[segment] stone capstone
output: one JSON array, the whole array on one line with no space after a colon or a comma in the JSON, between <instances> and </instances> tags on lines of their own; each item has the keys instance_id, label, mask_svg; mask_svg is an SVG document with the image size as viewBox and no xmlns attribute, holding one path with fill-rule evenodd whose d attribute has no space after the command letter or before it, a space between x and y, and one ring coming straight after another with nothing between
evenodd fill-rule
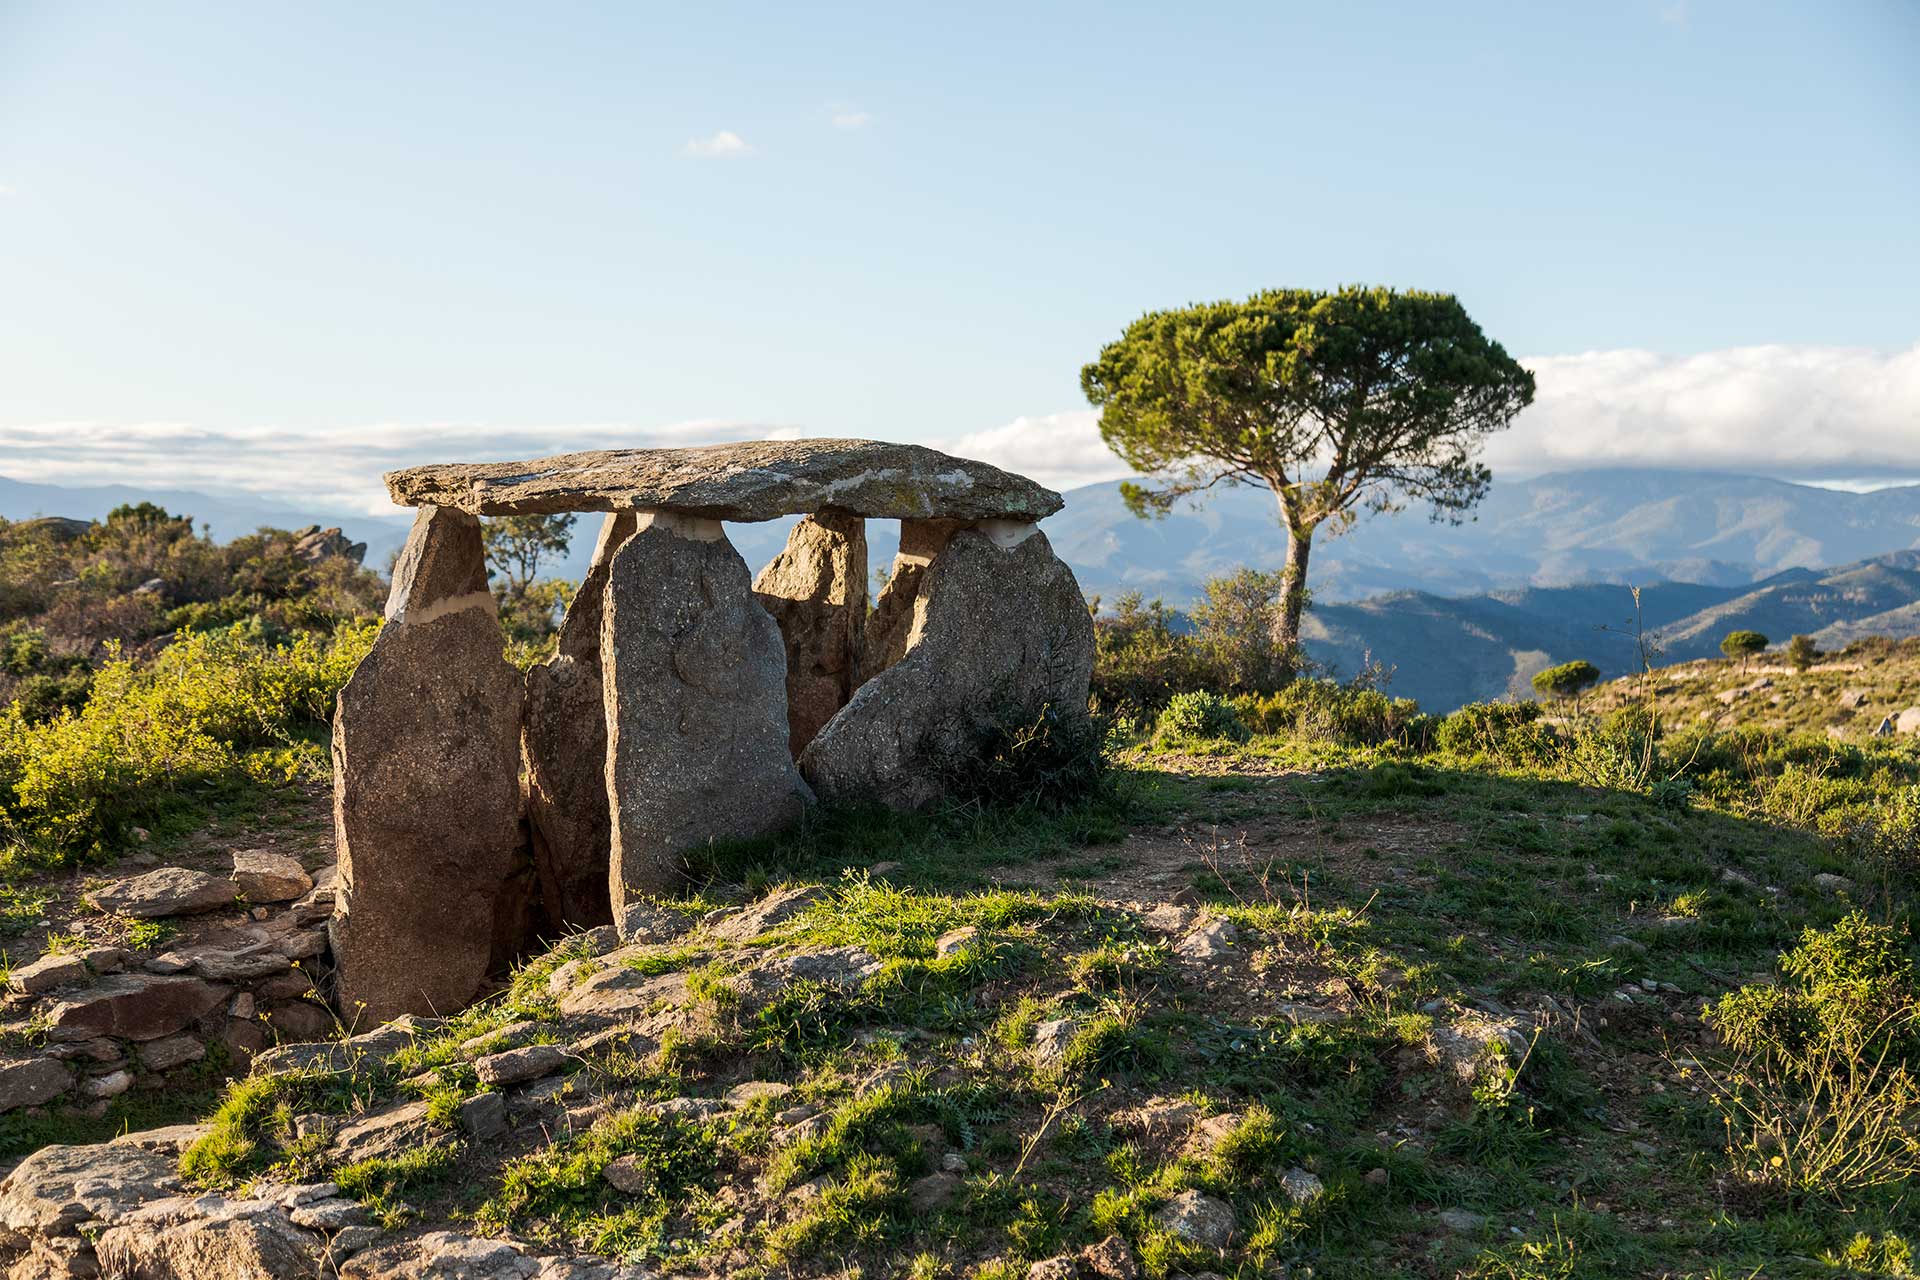
<instances>
[{"instance_id":1,"label":"stone capstone","mask_svg":"<svg viewBox=\"0 0 1920 1280\"><path fill-rule=\"evenodd\" d=\"M796 523L782 552L759 573L752 586L757 597L778 624L785 644L789 749L796 758L821 727L848 702L863 677L867 607L867 547L862 519L830 512L804 517Z\"/></svg>"},{"instance_id":2,"label":"stone capstone","mask_svg":"<svg viewBox=\"0 0 1920 1280\"><path fill-rule=\"evenodd\" d=\"M800 758L801 770L823 802L880 802L896 808L918 808L944 795L947 777L956 763L974 758L988 734L1035 721L1048 707L1065 722L1085 721L1094 642L1092 620L1071 572L1034 526L961 529L950 537L923 574L905 656L863 683L845 709L816 736Z\"/></svg>"},{"instance_id":3,"label":"stone capstone","mask_svg":"<svg viewBox=\"0 0 1920 1280\"><path fill-rule=\"evenodd\" d=\"M109 914L138 919L202 913L233 905L237 888L232 881L203 872L179 867L163 867L144 874L116 881L87 895L98 909Z\"/></svg>"},{"instance_id":4,"label":"stone capstone","mask_svg":"<svg viewBox=\"0 0 1920 1280\"><path fill-rule=\"evenodd\" d=\"M538 514L571 511L668 510L715 520L758 521L829 510L882 519L1040 520L1064 505L1059 495L1019 475L916 445L842 439L742 442L687 449L626 449L569 454L522 462L428 465L388 473L384 479L397 505L454 507L474 515Z\"/></svg>"},{"instance_id":5,"label":"stone capstone","mask_svg":"<svg viewBox=\"0 0 1920 1280\"><path fill-rule=\"evenodd\" d=\"M385 627L339 696L333 739L336 844L339 853L332 941L342 1012L349 1022L380 1022L402 1013L455 1012L477 996L489 972L511 958L523 932L531 878L520 837L520 731L523 679L503 657L504 640L486 578L479 521L458 511L431 507L420 513L395 568Z\"/></svg>"},{"instance_id":6,"label":"stone capstone","mask_svg":"<svg viewBox=\"0 0 1920 1280\"><path fill-rule=\"evenodd\" d=\"M558 925L586 928L613 922L608 890L611 829L606 770L607 736L600 652L607 586L613 555L636 528L636 518L629 512L606 516L588 572L561 624L556 655L527 671L522 748L526 779L526 806L535 868L547 912Z\"/></svg>"},{"instance_id":7,"label":"stone capstone","mask_svg":"<svg viewBox=\"0 0 1920 1280\"><path fill-rule=\"evenodd\" d=\"M752 594L747 568L716 522L647 514L612 559L601 643L608 742L607 763L612 829L610 895L615 916L624 916L630 889L647 894L672 886L682 877L684 853L717 839L750 838L792 824L812 798L788 750L784 647L778 627Z\"/></svg>"}]
</instances>

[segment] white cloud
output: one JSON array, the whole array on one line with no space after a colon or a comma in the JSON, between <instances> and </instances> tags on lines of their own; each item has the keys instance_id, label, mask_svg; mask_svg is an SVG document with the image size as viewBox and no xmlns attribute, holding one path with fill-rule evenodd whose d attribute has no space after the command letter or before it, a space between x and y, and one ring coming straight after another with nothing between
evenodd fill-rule
<instances>
[{"instance_id":1,"label":"white cloud","mask_svg":"<svg viewBox=\"0 0 1920 1280\"><path fill-rule=\"evenodd\" d=\"M1616 466L1642 466L1722 470L1803 479L1912 475L1920 458L1920 343L1902 350L1780 345L1734 348L1683 357L1628 350L1526 359L1537 378L1537 399L1509 431L1490 441L1485 458L1497 473Z\"/></svg>"},{"instance_id":2,"label":"white cloud","mask_svg":"<svg viewBox=\"0 0 1920 1280\"><path fill-rule=\"evenodd\" d=\"M1548 470L1642 466L1735 471L1845 487L1867 487L1920 474L1920 344L1900 351L1801 346L1739 348L1681 357L1625 350L1527 359L1538 380L1538 398L1509 431L1491 441L1486 457L1498 477ZM344 428L215 430L185 423L59 422L0 427L0 476L57 484L129 483L160 488L245 491L327 509L391 513L379 473L432 459L507 460L591 448L684 446L756 438L792 438L828 434L815 426L713 419L649 427L620 423L539 425L498 428L456 423L380 424ZM1032 416L928 443L962 456L979 458L1061 489L1127 476L1129 469L1100 442L1096 411L1082 408Z\"/></svg>"},{"instance_id":3,"label":"white cloud","mask_svg":"<svg viewBox=\"0 0 1920 1280\"><path fill-rule=\"evenodd\" d=\"M862 128L871 123L873 118L870 112L854 109L836 110L831 118L832 124L837 128L850 130Z\"/></svg>"},{"instance_id":4,"label":"white cloud","mask_svg":"<svg viewBox=\"0 0 1920 1280\"><path fill-rule=\"evenodd\" d=\"M751 154L755 149L738 134L729 130L721 130L708 137L689 139L683 149L685 155L701 158L737 158Z\"/></svg>"},{"instance_id":5,"label":"white cloud","mask_svg":"<svg viewBox=\"0 0 1920 1280\"><path fill-rule=\"evenodd\" d=\"M1033 416L1023 416L1006 425L967 434L937 446L959 456L975 458L1030 477L1052 487L1063 489L1129 476L1132 470L1106 447L1097 432L1098 413L1090 408Z\"/></svg>"},{"instance_id":6,"label":"white cloud","mask_svg":"<svg viewBox=\"0 0 1920 1280\"><path fill-rule=\"evenodd\" d=\"M710 420L647 428L624 424L589 424L496 428L451 423L381 424L339 429L292 431L274 428L215 430L179 423L59 422L0 428L0 475L23 481L68 485L115 483L216 492L247 492L318 508L392 514L381 473L434 460L510 460L586 449L688 446L782 435L788 429L765 424Z\"/></svg>"}]
</instances>

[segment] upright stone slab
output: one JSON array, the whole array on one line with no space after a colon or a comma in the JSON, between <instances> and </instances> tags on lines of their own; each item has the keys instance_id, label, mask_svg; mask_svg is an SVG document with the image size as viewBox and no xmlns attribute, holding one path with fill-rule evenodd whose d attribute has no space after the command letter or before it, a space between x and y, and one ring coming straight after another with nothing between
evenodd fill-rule
<instances>
[{"instance_id":1,"label":"upright stone slab","mask_svg":"<svg viewBox=\"0 0 1920 1280\"><path fill-rule=\"evenodd\" d=\"M748 569L717 521L655 512L641 514L637 531L613 555L607 589L601 648L608 744L606 764L612 823L611 905L617 918L625 911L630 894L666 890L681 878L683 852L713 840L761 835L795 821L811 798L788 749L784 645L777 624L754 597Z\"/></svg>"},{"instance_id":2,"label":"upright stone slab","mask_svg":"<svg viewBox=\"0 0 1920 1280\"><path fill-rule=\"evenodd\" d=\"M924 621L924 607L921 589L925 571L956 530L965 526L959 520L940 519L901 521L899 548L872 615L867 624L864 678L879 674L903 657Z\"/></svg>"},{"instance_id":3,"label":"upright stone slab","mask_svg":"<svg viewBox=\"0 0 1920 1280\"><path fill-rule=\"evenodd\" d=\"M1000 717L1036 717L1048 703L1068 717L1084 717L1095 644L1091 618L1071 572L1032 523L991 522L954 532L924 570L905 632L911 643L899 660L864 682L847 707L818 734L800 758L801 770L822 802L880 802L903 809L922 806L942 794L941 762L972 752L982 732Z\"/></svg>"},{"instance_id":4,"label":"upright stone slab","mask_svg":"<svg viewBox=\"0 0 1920 1280\"><path fill-rule=\"evenodd\" d=\"M531 850L547 913L556 924L590 929L613 921L609 898L611 827L606 768L607 738L601 667L601 645L606 589L613 555L637 527L631 512L606 515L589 570L562 623L556 656L528 671L522 745Z\"/></svg>"},{"instance_id":5,"label":"upright stone slab","mask_svg":"<svg viewBox=\"0 0 1920 1280\"><path fill-rule=\"evenodd\" d=\"M863 519L857 516L825 513L801 518L792 531L785 549L754 580L753 591L779 626L785 643L787 707L790 751L796 758L821 727L846 704L862 679L867 608L867 551Z\"/></svg>"},{"instance_id":6,"label":"upright stone slab","mask_svg":"<svg viewBox=\"0 0 1920 1280\"><path fill-rule=\"evenodd\" d=\"M486 580L479 522L451 508L423 508L395 567L384 628L338 698L333 735L335 821L338 861L332 940L343 1019L364 1028L405 1013L452 1013L476 998L523 906L519 779L520 675L503 658L504 638Z\"/></svg>"}]
</instances>

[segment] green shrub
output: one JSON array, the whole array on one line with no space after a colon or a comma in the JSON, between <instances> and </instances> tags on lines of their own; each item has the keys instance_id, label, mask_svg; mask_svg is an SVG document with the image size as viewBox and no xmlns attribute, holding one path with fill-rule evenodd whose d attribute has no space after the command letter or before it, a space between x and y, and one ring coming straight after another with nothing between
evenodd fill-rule
<instances>
[{"instance_id":1,"label":"green shrub","mask_svg":"<svg viewBox=\"0 0 1920 1280\"><path fill-rule=\"evenodd\" d=\"M83 706L35 723L17 703L0 712L0 827L14 856L53 866L123 845L134 824L153 820L239 783L283 781L324 768L326 750L317 739L329 721L334 698L370 645L378 624L368 622L344 627L328 640L306 633L289 645L266 647L232 632L188 633L145 668L115 656L98 673Z\"/></svg>"},{"instance_id":2,"label":"green shrub","mask_svg":"<svg viewBox=\"0 0 1920 1280\"><path fill-rule=\"evenodd\" d=\"M1188 692L1174 695L1156 721L1156 731L1159 735L1198 738L1225 738L1237 741L1244 740L1249 734L1232 702L1218 694L1209 692Z\"/></svg>"},{"instance_id":3,"label":"green shrub","mask_svg":"<svg viewBox=\"0 0 1920 1280\"><path fill-rule=\"evenodd\" d=\"M1442 752L1467 757L1486 755L1520 765L1544 765L1558 756L1561 742L1550 726L1540 723L1544 712L1540 705L1532 702L1470 703L1442 718L1434 732L1435 743Z\"/></svg>"},{"instance_id":4,"label":"green shrub","mask_svg":"<svg viewBox=\"0 0 1920 1280\"><path fill-rule=\"evenodd\" d=\"M1099 786L1105 774L1106 727L1084 712L1064 714L1050 703L1031 717L1008 710L992 717L973 734L972 748L937 758L936 767L946 781L946 794L957 802L1007 805L1030 804L1053 810L1078 801Z\"/></svg>"},{"instance_id":5,"label":"green shrub","mask_svg":"<svg viewBox=\"0 0 1920 1280\"><path fill-rule=\"evenodd\" d=\"M1584 660L1575 660L1540 671L1532 677L1531 684L1535 691L1545 696L1578 699L1583 692L1598 682L1600 675L1598 668Z\"/></svg>"},{"instance_id":6,"label":"green shrub","mask_svg":"<svg viewBox=\"0 0 1920 1280\"><path fill-rule=\"evenodd\" d=\"M1757 1184L1835 1199L1872 1187L1904 1182L1920 1170L1920 1141L1910 1129L1920 1103L1920 1085L1907 1066L1920 1049L1920 997L1906 928L1878 924L1856 911L1828 930L1809 929L1780 962L1788 982L1746 986L1724 996L1708 1009L1707 1020L1734 1056L1730 1063L1705 1067L1726 1123L1729 1155L1741 1173Z\"/></svg>"},{"instance_id":7,"label":"green shrub","mask_svg":"<svg viewBox=\"0 0 1920 1280\"><path fill-rule=\"evenodd\" d=\"M1353 746L1371 746L1397 741L1419 746L1433 721L1422 715L1413 699L1391 697L1375 689L1354 687L1326 679L1300 678L1271 695L1243 697L1234 701L1241 718L1254 732L1301 737Z\"/></svg>"}]
</instances>

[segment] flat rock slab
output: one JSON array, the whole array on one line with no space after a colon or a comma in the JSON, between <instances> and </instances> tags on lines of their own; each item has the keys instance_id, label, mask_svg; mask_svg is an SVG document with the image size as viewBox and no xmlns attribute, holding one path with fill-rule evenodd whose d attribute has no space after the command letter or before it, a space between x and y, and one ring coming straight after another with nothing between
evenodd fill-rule
<instances>
[{"instance_id":1,"label":"flat rock slab","mask_svg":"<svg viewBox=\"0 0 1920 1280\"><path fill-rule=\"evenodd\" d=\"M101 911L118 916L140 919L202 913L230 906L236 901L237 887L233 881L188 868L164 867L144 874L116 881L91 892L90 898Z\"/></svg>"},{"instance_id":2,"label":"flat rock slab","mask_svg":"<svg viewBox=\"0 0 1920 1280\"><path fill-rule=\"evenodd\" d=\"M916 445L840 439L743 442L685 449L638 449L583 452L521 462L426 465L385 475L392 501L405 506L435 505L487 516L575 511L668 510L719 520L760 521L827 510L882 519L1040 520L1062 508L1061 496L1023 477Z\"/></svg>"},{"instance_id":3,"label":"flat rock slab","mask_svg":"<svg viewBox=\"0 0 1920 1280\"><path fill-rule=\"evenodd\" d=\"M290 855L262 849L234 850L232 879L249 903L258 904L289 902L300 898L313 888L312 880L297 858Z\"/></svg>"},{"instance_id":4,"label":"flat rock slab","mask_svg":"<svg viewBox=\"0 0 1920 1280\"><path fill-rule=\"evenodd\" d=\"M160 1039L179 1032L216 1009L231 993L231 989L190 976L112 975L50 1008L45 1014L50 1042L70 1042L110 1036L139 1041Z\"/></svg>"}]
</instances>

